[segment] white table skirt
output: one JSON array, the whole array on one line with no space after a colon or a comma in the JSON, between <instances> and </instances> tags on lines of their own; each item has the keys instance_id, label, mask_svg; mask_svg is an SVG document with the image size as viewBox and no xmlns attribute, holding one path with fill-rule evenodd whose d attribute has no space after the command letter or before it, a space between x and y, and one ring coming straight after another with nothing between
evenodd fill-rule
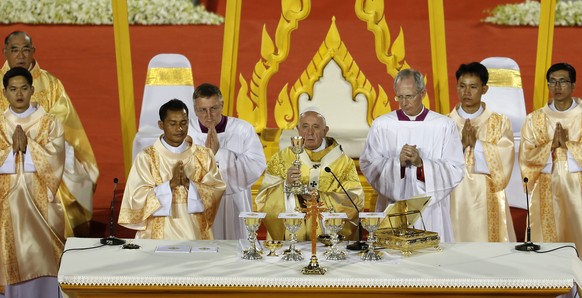
<instances>
[{"instance_id":1,"label":"white table skirt","mask_svg":"<svg viewBox=\"0 0 582 298\"><path fill-rule=\"evenodd\" d=\"M137 250L125 250L117 246L106 246L90 250L68 251L64 253L58 277L59 282L64 285L109 286L190 286L229 287L354 287L358 288L391 287L472 288L509 288L513 289L568 288L573 286L572 264L577 258L572 249L565 249L543 254L516 251L513 243L469 243L443 244L441 253L429 248L416 253L409 257L402 257L398 251L385 250L384 260L377 262L361 261L356 252L350 251L346 261L326 261L323 255L324 247L318 244L318 257L320 266L328 268L326 275L303 275L300 270L308 265L311 254L310 243L300 243L305 260L300 262L287 262L278 257L265 257L257 261L241 260L240 255L240 245L238 241L174 241L137 239L133 242L142 246ZM219 246L218 252L167 253L154 252L157 245ZM99 246L99 239L78 238L68 238L65 249ZM542 251L564 245L557 243L542 244ZM286 243L279 252L286 248Z\"/></svg>"}]
</instances>

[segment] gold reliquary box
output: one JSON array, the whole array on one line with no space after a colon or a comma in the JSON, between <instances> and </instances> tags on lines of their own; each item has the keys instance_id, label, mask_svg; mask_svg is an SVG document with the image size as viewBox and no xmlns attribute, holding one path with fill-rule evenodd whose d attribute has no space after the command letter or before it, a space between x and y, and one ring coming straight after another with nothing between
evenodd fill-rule
<instances>
[{"instance_id":1,"label":"gold reliquary box","mask_svg":"<svg viewBox=\"0 0 582 298\"><path fill-rule=\"evenodd\" d=\"M413 251L425 248L433 248L440 250L439 246L440 240L438 233L426 230L422 216L422 212L427 205L431 197L423 195L424 196L416 196L404 201L399 201L389 205L384 212L386 216L376 233L378 246L384 248L399 250L406 256L411 255ZM423 229L418 229L411 226L418 222L419 220Z\"/></svg>"}]
</instances>

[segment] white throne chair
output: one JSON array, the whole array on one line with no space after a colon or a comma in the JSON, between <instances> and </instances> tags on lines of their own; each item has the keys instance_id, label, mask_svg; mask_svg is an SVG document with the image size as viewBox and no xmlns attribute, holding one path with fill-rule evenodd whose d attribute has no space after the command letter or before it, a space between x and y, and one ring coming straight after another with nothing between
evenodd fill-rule
<instances>
[{"instance_id":1,"label":"white throne chair","mask_svg":"<svg viewBox=\"0 0 582 298\"><path fill-rule=\"evenodd\" d=\"M175 98L184 102L188 108L190 118L195 117L192 97L194 90L192 71L190 62L186 57L180 54L158 54L151 59L148 66L140 116L138 131L134 139L132 153L133 159L142 150L148 146L152 145L161 134L162 130L158 128L159 114L159 108L168 101Z\"/></svg>"},{"instance_id":2,"label":"white throne chair","mask_svg":"<svg viewBox=\"0 0 582 298\"><path fill-rule=\"evenodd\" d=\"M525 191L524 190L518 160L518 154L520 142L520 136L521 128L526 117L526 111L525 102L519 66L515 61L510 58L502 57L491 57L483 60L481 63L486 66L489 72L488 92L481 98L493 112L506 115L511 121L514 136L515 152L515 160L511 178L506 189L506 193L510 206L519 208L526 209Z\"/></svg>"},{"instance_id":3,"label":"white throne chair","mask_svg":"<svg viewBox=\"0 0 582 298\"><path fill-rule=\"evenodd\" d=\"M308 107L314 106L319 108L324 116L329 127L328 137L333 137L342 147L345 154L353 158L358 159L362 153L369 128L367 117L368 102L365 96L361 94L356 95L355 100L352 100L352 85L342 76L342 71L338 64L332 59L327 64L324 68L322 77L313 85L313 97L310 101L308 94L300 94L298 101L298 111L300 113ZM297 129L291 130L283 130L279 140L279 148L285 148L290 146L290 137L298 135Z\"/></svg>"}]
</instances>

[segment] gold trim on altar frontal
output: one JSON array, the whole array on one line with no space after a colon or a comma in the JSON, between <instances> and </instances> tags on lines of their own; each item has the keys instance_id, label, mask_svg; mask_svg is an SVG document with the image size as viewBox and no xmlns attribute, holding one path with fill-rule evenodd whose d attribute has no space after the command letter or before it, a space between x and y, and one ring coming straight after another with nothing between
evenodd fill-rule
<instances>
[{"instance_id":1,"label":"gold trim on altar frontal","mask_svg":"<svg viewBox=\"0 0 582 298\"><path fill-rule=\"evenodd\" d=\"M149 68L147 74L145 86L193 86L193 79L192 70L189 68Z\"/></svg>"},{"instance_id":2,"label":"gold trim on altar frontal","mask_svg":"<svg viewBox=\"0 0 582 298\"><path fill-rule=\"evenodd\" d=\"M518 70L504 69L498 69L492 68L488 69L489 75L489 79L487 85L490 87L503 87L518 88L522 88L522 82L520 73Z\"/></svg>"}]
</instances>

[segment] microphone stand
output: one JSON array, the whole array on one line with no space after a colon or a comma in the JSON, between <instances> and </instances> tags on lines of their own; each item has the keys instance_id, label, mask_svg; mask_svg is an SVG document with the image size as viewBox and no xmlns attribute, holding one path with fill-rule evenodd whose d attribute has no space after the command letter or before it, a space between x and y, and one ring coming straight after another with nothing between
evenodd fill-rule
<instances>
[{"instance_id":1,"label":"microphone stand","mask_svg":"<svg viewBox=\"0 0 582 298\"><path fill-rule=\"evenodd\" d=\"M540 250L540 245L535 244L531 242L531 237L530 216L529 204L528 191L528 186L527 188L528 179L526 176L523 180L525 184L526 197L527 211L527 220L526 237L526 241L522 244L517 245L516 244L515 249L519 251L536 251Z\"/></svg>"},{"instance_id":2,"label":"microphone stand","mask_svg":"<svg viewBox=\"0 0 582 298\"><path fill-rule=\"evenodd\" d=\"M325 171L329 173L331 173L334 178L338 183L343 191L346 195L358 213L358 241L355 242L346 246L347 249L352 250L360 251L364 250L368 248L368 244L364 241L362 241L362 232L363 228L361 223L361 219L359 218L359 214L360 210L359 209L356 205L351 197L337 177L331 170L329 167L325 167Z\"/></svg>"},{"instance_id":3,"label":"microphone stand","mask_svg":"<svg viewBox=\"0 0 582 298\"><path fill-rule=\"evenodd\" d=\"M109 233L109 237L100 239L100 243L104 245L112 245L110 246L122 245L126 243L126 241L122 239L120 239L114 236L114 205L116 194L116 190L118 183L118 179L114 177L114 185L113 196L110 207L110 212Z\"/></svg>"}]
</instances>

